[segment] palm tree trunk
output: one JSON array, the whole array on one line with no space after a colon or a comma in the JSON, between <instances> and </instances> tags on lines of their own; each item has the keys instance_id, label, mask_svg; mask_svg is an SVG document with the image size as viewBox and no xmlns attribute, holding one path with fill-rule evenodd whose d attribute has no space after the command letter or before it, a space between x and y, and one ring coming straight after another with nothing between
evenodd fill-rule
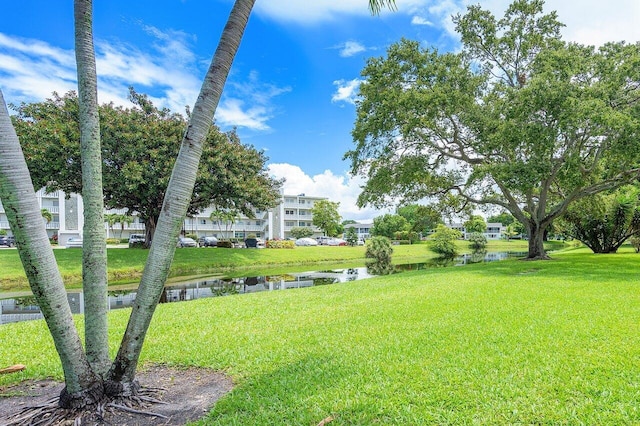
<instances>
[{"instance_id":1,"label":"palm tree trunk","mask_svg":"<svg viewBox=\"0 0 640 426\"><path fill-rule=\"evenodd\" d=\"M111 370L110 379L121 386L116 391L126 393L132 386L142 345L153 314L163 290L176 247L177 239L183 223L195 183L196 175L206 135L211 125L226 79L239 46L255 0L236 0L205 78L199 95L193 110L188 128L182 143L165 196L155 235L143 274L129 322L118 353Z\"/></svg>"},{"instance_id":2,"label":"palm tree trunk","mask_svg":"<svg viewBox=\"0 0 640 426\"><path fill-rule=\"evenodd\" d=\"M31 179L18 138L12 125L1 90L0 93L0 196L16 241L19 254L32 291L43 314L62 364L66 386L61 397L61 405L69 407L83 405L87 401L86 397L102 392L102 384L92 371L83 350L72 316L63 282L49 241Z\"/></svg>"},{"instance_id":3,"label":"palm tree trunk","mask_svg":"<svg viewBox=\"0 0 640 426\"><path fill-rule=\"evenodd\" d=\"M82 175L82 193L84 205L83 252L83 287L85 302L85 342L87 357L94 371L101 375L105 375L109 368L107 309L108 305L107 290L107 263L106 244L104 232L104 218L100 130L97 94L97 80L92 30L92 0L75 0L74 5L75 39L78 85Z\"/></svg>"}]
</instances>

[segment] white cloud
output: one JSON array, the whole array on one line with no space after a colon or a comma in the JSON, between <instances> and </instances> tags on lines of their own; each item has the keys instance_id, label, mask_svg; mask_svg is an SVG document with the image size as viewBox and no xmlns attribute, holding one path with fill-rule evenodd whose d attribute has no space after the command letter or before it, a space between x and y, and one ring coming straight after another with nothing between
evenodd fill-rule
<instances>
[{"instance_id":1,"label":"white cloud","mask_svg":"<svg viewBox=\"0 0 640 426\"><path fill-rule=\"evenodd\" d=\"M241 99L227 98L220 105L215 114L216 123L224 127L234 125L255 130L267 130L270 128L266 123L270 117L264 107L256 106L245 108L245 103Z\"/></svg>"},{"instance_id":2,"label":"white cloud","mask_svg":"<svg viewBox=\"0 0 640 426\"><path fill-rule=\"evenodd\" d=\"M640 40L640 3L636 0L545 0L545 11L558 10L559 20L568 26L562 30L565 39L585 44L601 45L605 42L625 40L630 43ZM317 0L310 2L295 0L271 0L257 3L255 8L258 13L279 21L295 22L301 24L317 24L346 15L369 16L368 0ZM386 9L382 11L382 15L395 14L412 16L414 25L430 23L436 27L445 29L451 37L457 39L451 19L452 14L463 13L468 5L480 3L476 0L396 0L397 10L393 12ZM512 0L482 0L482 7L491 11L501 18Z\"/></svg>"},{"instance_id":3,"label":"white cloud","mask_svg":"<svg viewBox=\"0 0 640 426\"><path fill-rule=\"evenodd\" d=\"M192 35L172 30L164 31L146 25L145 32L153 37L151 48L147 51L116 41L96 40L96 65L98 76L98 94L100 103L112 102L117 105L129 106L128 95L130 85L141 93L147 93L156 106L184 114L186 106L194 106L201 86L202 64L191 48ZM41 101L51 96L52 92L65 93L71 90L77 90L74 50L64 50L38 40L17 38L0 33L0 84L7 100L13 103ZM260 81L257 73L253 72L241 81L229 80L216 114L218 124L228 127L237 126L262 131L269 129L268 122L275 113L273 98L292 89L288 87L277 87Z\"/></svg>"},{"instance_id":4,"label":"white cloud","mask_svg":"<svg viewBox=\"0 0 640 426\"><path fill-rule=\"evenodd\" d=\"M359 209L356 205L357 198L361 191L362 180L358 177L352 177L346 174L342 176L336 175L331 170L326 170L321 175L309 176L297 166L285 163L269 164L269 172L278 179L285 178L284 189L285 194L297 194L304 193L309 196L327 197L330 201L339 202L339 212L343 220L350 219L360 221L368 221L376 217L389 212L388 210L378 210L371 208Z\"/></svg>"},{"instance_id":5,"label":"white cloud","mask_svg":"<svg viewBox=\"0 0 640 426\"><path fill-rule=\"evenodd\" d=\"M411 21L411 24L415 25L434 26L434 24L430 21L420 16L417 16L417 15L413 17Z\"/></svg>"},{"instance_id":6,"label":"white cloud","mask_svg":"<svg viewBox=\"0 0 640 426\"><path fill-rule=\"evenodd\" d=\"M614 0L606 2L599 0L545 0L544 12L557 11L559 21L567 25L561 30L564 40L583 44L599 46L609 41L620 41L635 42L640 40L640 3L636 0ZM442 0L432 4L428 9L433 15L432 20L437 20L453 37L458 38L454 31L454 26L449 16L456 13L464 13L468 4L477 4L477 1ZM481 4L483 8L491 11L497 17L501 19L512 0L484 0Z\"/></svg>"},{"instance_id":7,"label":"white cloud","mask_svg":"<svg viewBox=\"0 0 640 426\"><path fill-rule=\"evenodd\" d=\"M0 33L0 84L8 101L15 103L31 101L35 99L42 100L51 95L53 90L63 93L76 88L75 55L73 51L57 48L40 41L13 37Z\"/></svg>"},{"instance_id":8,"label":"white cloud","mask_svg":"<svg viewBox=\"0 0 640 426\"><path fill-rule=\"evenodd\" d=\"M272 98L291 91L290 87L280 87L262 82L258 72L254 70L246 78L240 79L237 75L234 81L228 82L221 102L216 112L216 123L224 127L231 126L245 127L254 130L265 131L270 129L267 123L276 113Z\"/></svg>"},{"instance_id":9,"label":"white cloud","mask_svg":"<svg viewBox=\"0 0 640 426\"><path fill-rule=\"evenodd\" d=\"M339 16L344 15L352 15L369 16L370 14L368 7L369 2L366 0L343 0L339 1L331 0L317 0L311 1L289 0L269 0L271 1L257 2L255 8L258 14L266 15L275 20L295 22L305 24L312 24L335 19ZM402 13L411 13L417 8L429 4L433 0L396 0L397 12ZM395 13L385 8L381 13L383 15L390 13Z\"/></svg>"},{"instance_id":10,"label":"white cloud","mask_svg":"<svg viewBox=\"0 0 640 426\"><path fill-rule=\"evenodd\" d=\"M348 41L341 47L340 54L341 57L350 57L367 50L362 44L355 41Z\"/></svg>"},{"instance_id":11,"label":"white cloud","mask_svg":"<svg viewBox=\"0 0 640 426\"><path fill-rule=\"evenodd\" d=\"M342 80L334 81L333 84L337 87L337 91L333 94L332 98L332 102L346 102L351 104L355 104L355 100L357 96L357 92L360 84L363 81L360 79L355 79L351 80Z\"/></svg>"}]
</instances>

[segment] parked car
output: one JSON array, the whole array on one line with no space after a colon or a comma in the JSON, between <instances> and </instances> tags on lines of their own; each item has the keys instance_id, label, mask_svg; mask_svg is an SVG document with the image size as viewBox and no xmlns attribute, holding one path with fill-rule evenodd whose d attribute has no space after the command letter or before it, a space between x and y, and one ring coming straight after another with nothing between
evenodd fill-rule
<instances>
[{"instance_id":1,"label":"parked car","mask_svg":"<svg viewBox=\"0 0 640 426\"><path fill-rule=\"evenodd\" d=\"M330 238L326 243L326 245L331 246L346 246L347 244L348 243L344 240L339 238Z\"/></svg>"},{"instance_id":2,"label":"parked car","mask_svg":"<svg viewBox=\"0 0 640 426\"><path fill-rule=\"evenodd\" d=\"M13 247L15 244L15 237L11 236L9 236L3 235L5 236L0 236L0 246Z\"/></svg>"},{"instance_id":3,"label":"parked car","mask_svg":"<svg viewBox=\"0 0 640 426\"><path fill-rule=\"evenodd\" d=\"M198 240L198 246L201 247L217 247L218 239L214 236L203 236L205 237L200 237Z\"/></svg>"},{"instance_id":4,"label":"parked car","mask_svg":"<svg viewBox=\"0 0 640 426\"><path fill-rule=\"evenodd\" d=\"M253 237L249 238L246 238L244 241L245 247L248 248L257 248L258 246L258 242L257 238Z\"/></svg>"},{"instance_id":5,"label":"parked car","mask_svg":"<svg viewBox=\"0 0 640 426\"><path fill-rule=\"evenodd\" d=\"M328 245L328 241L333 238L332 237L324 236L318 236L320 237L316 237L316 240L319 245Z\"/></svg>"},{"instance_id":6,"label":"parked car","mask_svg":"<svg viewBox=\"0 0 640 426\"><path fill-rule=\"evenodd\" d=\"M319 242L314 239L306 237L302 238L300 238L295 241L295 245L298 246L317 246Z\"/></svg>"},{"instance_id":7,"label":"parked car","mask_svg":"<svg viewBox=\"0 0 640 426\"><path fill-rule=\"evenodd\" d=\"M83 246L83 242L82 238L76 237L70 237L65 244L66 249L67 248L82 248Z\"/></svg>"},{"instance_id":8,"label":"parked car","mask_svg":"<svg viewBox=\"0 0 640 426\"><path fill-rule=\"evenodd\" d=\"M145 243L146 240L145 235L141 234L130 234L128 244L129 248L138 247L143 247Z\"/></svg>"},{"instance_id":9,"label":"parked car","mask_svg":"<svg viewBox=\"0 0 640 426\"><path fill-rule=\"evenodd\" d=\"M180 237L176 246L181 248L188 247L197 247L197 245L196 241L191 238L187 237Z\"/></svg>"}]
</instances>

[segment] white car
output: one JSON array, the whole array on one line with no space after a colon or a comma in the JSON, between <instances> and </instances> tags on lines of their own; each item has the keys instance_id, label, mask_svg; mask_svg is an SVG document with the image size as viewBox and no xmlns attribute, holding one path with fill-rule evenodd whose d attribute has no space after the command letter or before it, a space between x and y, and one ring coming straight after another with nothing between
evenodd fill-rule
<instances>
[{"instance_id":1,"label":"white car","mask_svg":"<svg viewBox=\"0 0 640 426\"><path fill-rule=\"evenodd\" d=\"M191 238L187 237L180 237L178 241L177 246L178 248L191 247L197 247L197 244L195 240Z\"/></svg>"},{"instance_id":2,"label":"white car","mask_svg":"<svg viewBox=\"0 0 640 426\"><path fill-rule=\"evenodd\" d=\"M344 246L348 245L346 241L342 239L338 238L331 238L333 239L329 239L326 244L329 246Z\"/></svg>"},{"instance_id":3,"label":"white car","mask_svg":"<svg viewBox=\"0 0 640 426\"><path fill-rule=\"evenodd\" d=\"M82 238L74 237L71 238L69 238L65 244L66 249L67 248L82 248L83 246L83 242Z\"/></svg>"},{"instance_id":4,"label":"white car","mask_svg":"<svg viewBox=\"0 0 640 426\"><path fill-rule=\"evenodd\" d=\"M314 239L305 237L306 238L300 238L295 241L295 245L298 246L317 246L318 242Z\"/></svg>"}]
</instances>

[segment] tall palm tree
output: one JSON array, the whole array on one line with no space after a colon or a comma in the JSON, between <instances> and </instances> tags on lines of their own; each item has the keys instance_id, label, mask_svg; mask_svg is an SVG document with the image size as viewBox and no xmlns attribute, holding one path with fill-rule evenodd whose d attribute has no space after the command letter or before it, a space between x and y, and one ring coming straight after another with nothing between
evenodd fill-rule
<instances>
[{"instance_id":1,"label":"tall palm tree","mask_svg":"<svg viewBox=\"0 0 640 426\"><path fill-rule=\"evenodd\" d=\"M32 291L42 312L60 358L66 382L66 394L75 394L91 389L98 380L88 362L73 321L64 286L48 237L40 208L18 138L12 125L2 92L0 91L0 165L0 198L5 209L24 269ZM60 403L66 403L69 399L64 399Z\"/></svg>"},{"instance_id":2,"label":"tall palm tree","mask_svg":"<svg viewBox=\"0 0 640 426\"><path fill-rule=\"evenodd\" d=\"M191 114L190 120L165 195L162 210L136 298L122 342L110 373L111 381L118 384L121 394L135 387L134 380L137 364L144 339L167 278L179 235L195 183L197 171L206 135L213 121L213 117L234 58L239 46L255 0L236 0L205 78L199 95Z\"/></svg>"},{"instance_id":3,"label":"tall palm tree","mask_svg":"<svg viewBox=\"0 0 640 426\"><path fill-rule=\"evenodd\" d=\"M75 46L77 68L82 177L82 193L84 205L83 248L83 289L85 304L85 346L87 357L95 372L103 376L108 371L110 363L108 348L108 327L107 320L108 304L107 281L107 260L106 243L104 235L104 212L102 178L102 165L97 90L97 79L92 28L92 0L75 0L74 4Z\"/></svg>"},{"instance_id":4,"label":"tall palm tree","mask_svg":"<svg viewBox=\"0 0 640 426\"><path fill-rule=\"evenodd\" d=\"M370 0L369 3L369 9L371 13L376 15L379 14L382 8L387 7L392 10L396 10L395 0Z\"/></svg>"}]
</instances>

